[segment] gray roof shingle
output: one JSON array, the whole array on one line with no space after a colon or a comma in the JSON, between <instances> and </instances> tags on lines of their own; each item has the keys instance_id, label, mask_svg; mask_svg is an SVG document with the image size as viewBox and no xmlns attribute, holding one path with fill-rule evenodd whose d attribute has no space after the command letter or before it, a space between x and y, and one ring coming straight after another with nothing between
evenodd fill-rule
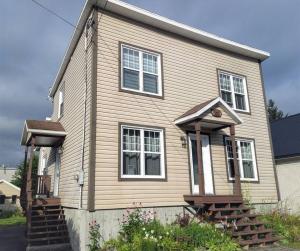
<instances>
[{"instance_id":1,"label":"gray roof shingle","mask_svg":"<svg viewBox=\"0 0 300 251\"><path fill-rule=\"evenodd\" d=\"M281 119L277 120L271 123L271 129L273 145L274 155L276 159L295 156L300 156L300 113Z\"/></svg>"}]
</instances>

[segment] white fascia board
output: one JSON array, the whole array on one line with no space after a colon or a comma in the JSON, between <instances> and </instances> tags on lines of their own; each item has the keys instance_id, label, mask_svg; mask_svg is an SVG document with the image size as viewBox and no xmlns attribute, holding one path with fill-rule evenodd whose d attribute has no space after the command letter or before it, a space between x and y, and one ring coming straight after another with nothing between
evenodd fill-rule
<instances>
[{"instance_id":1,"label":"white fascia board","mask_svg":"<svg viewBox=\"0 0 300 251\"><path fill-rule=\"evenodd\" d=\"M218 103L229 113L238 124L241 124L243 121L241 119L234 110L230 107L219 97L217 97L217 98L213 100L208 104L204 107L198 111L192 114L176 120L174 122L176 125L188 122L199 117L211 108Z\"/></svg>"},{"instance_id":2,"label":"white fascia board","mask_svg":"<svg viewBox=\"0 0 300 251\"><path fill-rule=\"evenodd\" d=\"M58 131L44 130L34 129L30 129L29 128L28 133L40 134L45 135L61 136L66 136L67 134L66 132Z\"/></svg>"},{"instance_id":3,"label":"white fascia board","mask_svg":"<svg viewBox=\"0 0 300 251\"><path fill-rule=\"evenodd\" d=\"M87 0L78 21L70 43L64 56L63 61L56 76L55 80L49 93L49 97L53 98L54 95L71 57L82 32L84 29L85 24L94 5L109 11L155 27L183 36L196 41L229 51L242 55L263 61L269 57L270 53L245 45L229 40L207 32L183 24L137 7L118 0Z\"/></svg>"}]
</instances>

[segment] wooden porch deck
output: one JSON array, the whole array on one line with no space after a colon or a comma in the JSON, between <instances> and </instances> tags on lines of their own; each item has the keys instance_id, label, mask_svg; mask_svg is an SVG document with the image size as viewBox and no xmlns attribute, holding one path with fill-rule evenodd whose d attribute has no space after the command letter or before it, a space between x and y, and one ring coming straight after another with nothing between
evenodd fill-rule
<instances>
[{"instance_id":1,"label":"wooden porch deck","mask_svg":"<svg viewBox=\"0 0 300 251\"><path fill-rule=\"evenodd\" d=\"M243 199L241 195L184 195L184 200L191 205L199 205L217 203L242 203L243 201Z\"/></svg>"}]
</instances>

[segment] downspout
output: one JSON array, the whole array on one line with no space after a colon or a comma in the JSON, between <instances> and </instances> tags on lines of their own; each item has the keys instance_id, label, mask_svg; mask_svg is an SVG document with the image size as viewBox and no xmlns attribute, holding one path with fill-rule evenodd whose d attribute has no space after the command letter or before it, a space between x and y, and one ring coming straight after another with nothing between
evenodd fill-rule
<instances>
[{"instance_id":1,"label":"downspout","mask_svg":"<svg viewBox=\"0 0 300 251\"><path fill-rule=\"evenodd\" d=\"M84 105L83 126L82 133L83 131L82 139L81 160L81 169L79 173L78 181L79 187L79 209L82 209L82 199L84 180L84 166L85 150L86 130L86 121L87 105L87 101L88 81L88 64L87 66L88 50L89 46L88 41L89 37L89 33L88 31L91 26L93 18L89 18L86 23L85 28L85 84ZM91 16L93 17L93 12Z\"/></svg>"}]
</instances>

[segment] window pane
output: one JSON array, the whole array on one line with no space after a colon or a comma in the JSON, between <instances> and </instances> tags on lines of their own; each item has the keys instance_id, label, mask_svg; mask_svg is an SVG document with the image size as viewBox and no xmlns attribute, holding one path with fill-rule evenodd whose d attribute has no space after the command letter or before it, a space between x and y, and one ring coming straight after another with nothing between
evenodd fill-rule
<instances>
[{"instance_id":1,"label":"window pane","mask_svg":"<svg viewBox=\"0 0 300 251\"><path fill-rule=\"evenodd\" d=\"M233 106L232 97L230 92L225 91L221 91L221 95L223 100L231 107Z\"/></svg>"},{"instance_id":2,"label":"window pane","mask_svg":"<svg viewBox=\"0 0 300 251\"><path fill-rule=\"evenodd\" d=\"M144 78L144 86L143 88L145 92L158 93L158 76L146 73L143 74Z\"/></svg>"},{"instance_id":3,"label":"window pane","mask_svg":"<svg viewBox=\"0 0 300 251\"><path fill-rule=\"evenodd\" d=\"M150 131L144 131L144 141L145 147L144 145L145 152L160 153L160 132Z\"/></svg>"},{"instance_id":4,"label":"window pane","mask_svg":"<svg viewBox=\"0 0 300 251\"><path fill-rule=\"evenodd\" d=\"M140 153L132 152L123 152L123 174L126 175L139 175L140 173Z\"/></svg>"},{"instance_id":5,"label":"window pane","mask_svg":"<svg viewBox=\"0 0 300 251\"><path fill-rule=\"evenodd\" d=\"M139 72L134 70L130 70L125 68L123 70L123 86L126 88L132 89L139 90Z\"/></svg>"},{"instance_id":6,"label":"window pane","mask_svg":"<svg viewBox=\"0 0 300 251\"><path fill-rule=\"evenodd\" d=\"M144 53L143 54L143 68L144 72L155 74L158 74L157 57L157 56L152 55Z\"/></svg>"},{"instance_id":7,"label":"window pane","mask_svg":"<svg viewBox=\"0 0 300 251\"><path fill-rule=\"evenodd\" d=\"M254 178L253 163L253 161L247 160L243 160L243 164L244 178Z\"/></svg>"},{"instance_id":8,"label":"window pane","mask_svg":"<svg viewBox=\"0 0 300 251\"><path fill-rule=\"evenodd\" d=\"M236 109L245 110L246 110L245 101L245 96L240 94L235 94L236 108Z\"/></svg>"},{"instance_id":9,"label":"window pane","mask_svg":"<svg viewBox=\"0 0 300 251\"><path fill-rule=\"evenodd\" d=\"M145 156L145 174L148 175L161 175L160 160L161 155L159 154L150 153L146 153Z\"/></svg>"},{"instance_id":10,"label":"window pane","mask_svg":"<svg viewBox=\"0 0 300 251\"><path fill-rule=\"evenodd\" d=\"M231 91L230 78L230 76L222 73L220 74L219 75L220 86L221 90Z\"/></svg>"},{"instance_id":11,"label":"window pane","mask_svg":"<svg viewBox=\"0 0 300 251\"><path fill-rule=\"evenodd\" d=\"M123 129L123 150L134 151L140 151L140 130L128 129L124 128L126 129Z\"/></svg>"},{"instance_id":12,"label":"window pane","mask_svg":"<svg viewBox=\"0 0 300 251\"><path fill-rule=\"evenodd\" d=\"M234 91L235 93L244 94L244 89L243 80L242 78L234 77L233 78Z\"/></svg>"},{"instance_id":13,"label":"window pane","mask_svg":"<svg viewBox=\"0 0 300 251\"><path fill-rule=\"evenodd\" d=\"M240 143L241 147L242 159L252 160L252 158L251 143L249 142L245 142L241 141Z\"/></svg>"},{"instance_id":14,"label":"window pane","mask_svg":"<svg viewBox=\"0 0 300 251\"><path fill-rule=\"evenodd\" d=\"M139 70L139 52L132 49L127 48L123 48L123 66L129 68L137 70Z\"/></svg>"}]
</instances>

